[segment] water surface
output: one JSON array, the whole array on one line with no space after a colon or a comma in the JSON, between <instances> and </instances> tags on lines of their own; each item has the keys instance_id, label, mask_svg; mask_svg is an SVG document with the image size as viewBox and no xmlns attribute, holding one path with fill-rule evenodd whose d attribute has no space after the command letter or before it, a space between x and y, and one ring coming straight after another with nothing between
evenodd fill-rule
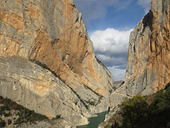
<instances>
[{"instance_id":1,"label":"water surface","mask_svg":"<svg viewBox=\"0 0 170 128\"><path fill-rule=\"evenodd\" d=\"M105 115L108 114L108 111L107 111L100 113L96 114L97 116L96 117L92 117L87 120L90 122L88 125L78 126L75 128L98 128L98 125L102 123L103 121L104 123Z\"/></svg>"}]
</instances>

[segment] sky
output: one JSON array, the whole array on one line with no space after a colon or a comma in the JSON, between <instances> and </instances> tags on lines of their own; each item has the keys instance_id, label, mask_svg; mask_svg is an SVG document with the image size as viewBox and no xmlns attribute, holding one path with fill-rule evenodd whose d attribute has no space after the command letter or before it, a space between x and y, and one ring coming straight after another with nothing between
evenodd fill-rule
<instances>
[{"instance_id":1,"label":"sky","mask_svg":"<svg viewBox=\"0 0 170 128\"><path fill-rule=\"evenodd\" d=\"M102 61L105 65L111 72L113 77L113 81L125 80L124 79L127 65L128 55L128 48L130 32L134 29L137 24L149 11L151 7L151 0L74 0L74 2L80 13L82 13L83 22L85 23L87 30L89 36L93 43L94 47L94 52L98 59Z\"/></svg>"}]
</instances>

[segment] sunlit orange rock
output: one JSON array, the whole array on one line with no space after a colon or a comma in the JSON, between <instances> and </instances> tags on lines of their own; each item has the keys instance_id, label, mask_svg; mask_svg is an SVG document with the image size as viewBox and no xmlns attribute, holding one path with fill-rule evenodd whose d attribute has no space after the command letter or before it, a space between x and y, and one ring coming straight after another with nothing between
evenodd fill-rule
<instances>
[{"instance_id":1,"label":"sunlit orange rock","mask_svg":"<svg viewBox=\"0 0 170 128\"><path fill-rule=\"evenodd\" d=\"M68 122L73 125L82 124L86 124L88 115L90 117L92 113L105 111L111 105L110 100L110 94L113 89L112 75L108 70L95 56L93 50L93 44L90 40L87 33L86 28L82 20L82 15L78 11L74 4L74 0L23 0L25 1L17 0L9 0L5 1L0 1L0 81L0 95L10 98L20 104L39 113L47 115L51 118L60 115Z\"/></svg>"}]
</instances>

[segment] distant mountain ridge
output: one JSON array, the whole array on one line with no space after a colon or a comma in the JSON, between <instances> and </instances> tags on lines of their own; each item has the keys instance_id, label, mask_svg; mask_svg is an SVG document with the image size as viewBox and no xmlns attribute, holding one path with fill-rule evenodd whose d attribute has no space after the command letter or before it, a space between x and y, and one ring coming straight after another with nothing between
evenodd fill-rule
<instances>
[{"instance_id":1,"label":"distant mountain ridge","mask_svg":"<svg viewBox=\"0 0 170 128\"><path fill-rule=\"evenodd\" d=\"M113 81L114 88L115 86L117 89L120 85L124 83L125 82L121 80L119 81Z\"/></svg>"}]
</instances>

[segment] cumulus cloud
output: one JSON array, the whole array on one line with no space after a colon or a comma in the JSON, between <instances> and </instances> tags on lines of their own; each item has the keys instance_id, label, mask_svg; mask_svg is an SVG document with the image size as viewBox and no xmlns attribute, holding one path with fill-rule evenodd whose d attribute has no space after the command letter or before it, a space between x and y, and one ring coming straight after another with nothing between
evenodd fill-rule
<instances>
[{"instance_id":1,"label":"cumulus cloud","mask_svg":"<svg viewBox=\"0 0 170 128\"><path fill-rule=\"evenodd\" d=\"M148 13L151 7L151 0L138 0L137 3L143 7L145 9L145 13Z\"/></svg>"},{"instance_id":2,"label":"cumulus cloud","mask_svg":"<svg viewBox=\"0 0 170 128\"><path fill-rule=\"evenodd\" d=\"M112 66L114 67L108 67L108 68L112 73L113 81L115 81L124 80L125 76L126 69L121 69L118 67L116 67Z\"/></svg>"},{"instance_id":3,"label":"cumulus cloud","mask_svg":"<svg viewBox=\"0 0 170 128\"><path fill-rule=\"evenodd\" d=\"M133 30L131 29L118 30L113 28L109 28L107 29L102 31L100 30L96 30L98 31L91 30L89 35L94 44L94 51L97 57L109 68L112 73L113 77L113 80L123 80L124 78L126 68L127 64L128 52L128 48L130 32ZM92 23L93 22L101 24L105 24L105 22L100 22L101 18L107 18L107 13L111 13L114 18L114 12L115 14L115 18L119 18L120 17L116 15L116 10L118 12L122 12L123 9L131 9L131 7L136 6L142 6L144 9L146 13L150 10L151 4L151 0L74 0L75 4L80 12L83 14L83 21L87 27L91 27ZM113 9L113 11L109 12L108 9ZM119 16L124 16L124 14L122 13L117 14L123 14ZM111 19L110 21L112 22L113 18L109 18ZM126 21L130 23L130 20ZM126 16L130 16L125 14Z\"/></svg>"},{"instance_id":4,"label":"cumulus cloud","mask_svg":"<svg viewBox=\"0 0 170 128\"><path fill-rule=\"evenodd\" d=\"M113 77L114 80L119 80L124 78L124 73L126 69L127 64L128 52L128 48L130 32L132 31L132 29L125 31L115 30L117 29L112 28L108 28L108 29L101 31L102 30L98 30L92 33L90 37L92 41L94 44L94 51L97 57L111 70Z\"/></svg>"}]
</instances>

